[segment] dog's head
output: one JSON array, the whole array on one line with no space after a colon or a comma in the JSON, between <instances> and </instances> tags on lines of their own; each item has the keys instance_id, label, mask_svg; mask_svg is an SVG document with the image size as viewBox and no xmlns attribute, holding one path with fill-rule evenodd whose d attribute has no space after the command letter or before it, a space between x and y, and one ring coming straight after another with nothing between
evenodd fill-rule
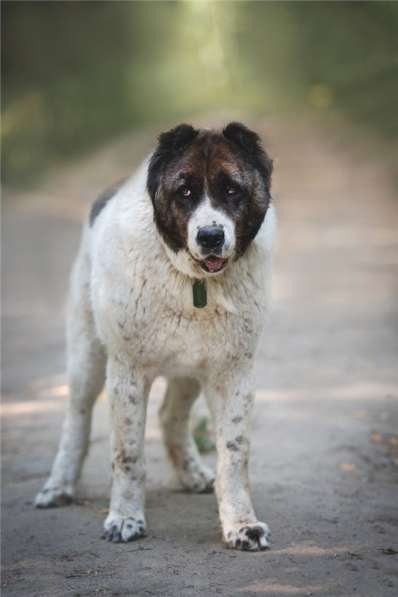
<instances>
[{"instance_id":1,"label":"dog's head","mask_svg":"<svg viewBox=\"0 0 398 597\"><path fill-rule=\"evenodd\" d=\"M242 256L257 233L264 219L270 200L272 162L261 145L258 135L240 123L231 123L221 132L198 130L187 124L182 124L171 130L160 135L158 145L150 160L148 171L147 188L153 203L155 222L170 258L177 269L193 277L213 276L222 272L230 262Z\"/></svg>"}]
</instances>

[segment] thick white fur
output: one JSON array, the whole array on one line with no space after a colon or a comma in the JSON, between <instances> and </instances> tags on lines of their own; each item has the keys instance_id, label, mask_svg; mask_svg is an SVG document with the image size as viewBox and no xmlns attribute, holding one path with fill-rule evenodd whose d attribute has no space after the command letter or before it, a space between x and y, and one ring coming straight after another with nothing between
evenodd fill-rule
<instances>
[{"instance_id":1,"label":"thick white fur","mask_svg":"<svg viewBox=\"0 0 398 597\"><path fill-rule=\"evenodd\" d=\"M254 550L267 547L267 525L257 521L250 498L248 479L250 416L253 401L252 368L255 351L267 308L270 284L271 256L275 227L274 207L270 206L260 230L244 256L228 265L223 274L207 278L208 305L202 309L195 309L192 298L192 278L204 275L186 251L176 255L166 248L155 227L151 201L146 190L147 160L135 175L129 179L98 216L92 228L86 225L72 275L68 324L68 369L70 388L70 401L59 449L50 477L36 499L37 507L56 505L72 499L88 444L92 406L106 379L107 392L111 403L113 478L110 511L105 523L105 536L112 541L127 541L145 535L144 493L144 433L147 397L154 378L162 374L170 380L165 401L160 413L167 451L181 484L192 491L207 491L213 482L212 472L202 464L191 435L188 422L190 409L200 390L204 391L214 422L218 457L216 489L224 541L231 547Z\"/></svg>"}]
</instances>

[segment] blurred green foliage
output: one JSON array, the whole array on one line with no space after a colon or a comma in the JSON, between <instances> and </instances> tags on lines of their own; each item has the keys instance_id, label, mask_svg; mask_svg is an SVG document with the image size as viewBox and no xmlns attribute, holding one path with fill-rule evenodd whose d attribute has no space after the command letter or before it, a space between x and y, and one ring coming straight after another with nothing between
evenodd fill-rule
<instances>
[{"instance_id":1,"label":"blurred green foliage","mask_svg":"<svg viewBox=\"0 0 398 597\"><path fill-rule=\"evenodd\" d=\"M200 453L207 453L215 450L215 443L214 432L211 426L211 422L209 418L210 417L202 416L195 423L193 430L193 435L195 443Z\"/></svg>"},{"instance_id":2,"label":"blurred green foliage","mask_svg":"<svg viewBox=\"0 0 398 597\"><path fill-rule=\"evenodd\" d=\"M375 131L383 137L393 139L398 133L397 105L398 101L398 2L222 2L193 0L169 2L2 2L2 153L3 181L14 184L25 184L55 162L89 149L133 127L187 118L195 113L216 110L239 110L258 114L315 111L326 115L341 111L355 124Z\"/></svg>"}]
</instances>

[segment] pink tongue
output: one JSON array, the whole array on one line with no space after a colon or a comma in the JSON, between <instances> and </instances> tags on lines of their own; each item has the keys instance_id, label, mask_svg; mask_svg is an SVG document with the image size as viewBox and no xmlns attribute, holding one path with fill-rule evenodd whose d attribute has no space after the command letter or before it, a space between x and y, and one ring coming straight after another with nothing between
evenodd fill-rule
<instances>
[{"instance_id":1,"label":"pink tongue","mask_svg":"<svg viewBox=\"0 0 398 597\"><path fill-rule=\"evenodd\" d=\"M224 260L221 258L212 257L205 260L206 265L210 272L216 271L222 267Z\"/></svg>"}]
</instances>

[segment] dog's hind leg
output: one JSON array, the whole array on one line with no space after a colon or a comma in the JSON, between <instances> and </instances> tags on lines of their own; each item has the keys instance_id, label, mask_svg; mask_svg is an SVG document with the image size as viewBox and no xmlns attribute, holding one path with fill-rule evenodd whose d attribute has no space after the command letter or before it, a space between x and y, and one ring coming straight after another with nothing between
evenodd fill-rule
<instances>
[{"instance_id":1,"label":"dog's hind leg","mask_svg":"<svg viewBox=\"0 0 398 597\"><path fill-rule=\"evenodd\" d=\"M105 352L96 335L89 297L89 265L88 256L81 252L72 273L67 328L67 364L69 387L69 399L58 451L52 467L51 473L41 492L36 496L35 506L41 508L63 505L72 501L85 456L88 450L92 411L95 400L104 387L106 359Z\"/></svg>"},{"instance_id":2,"label":"dog's hind leg","mask_svg":"<svg viewBox=\"0 0 398 597\"><path fill-rule=\"evenodd\" d=\"M191 409L200 392L200 385L196 380L188 378L173 378L169 380L165 399L159 412L167 453L174 468L180 483L186 490L199 493L213 491L214 473L207 467L202 462L192 435L189 422Z\"/></svg>"}]
</instances>

